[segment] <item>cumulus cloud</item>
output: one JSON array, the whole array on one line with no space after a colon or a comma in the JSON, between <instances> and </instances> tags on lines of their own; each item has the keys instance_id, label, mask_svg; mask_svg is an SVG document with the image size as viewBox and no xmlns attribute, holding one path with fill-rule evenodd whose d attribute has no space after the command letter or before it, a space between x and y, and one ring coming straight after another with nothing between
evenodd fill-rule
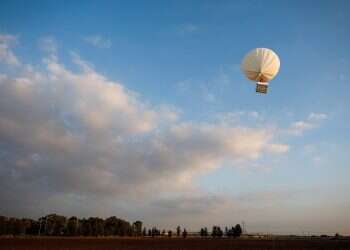
<instances>
[{"instance_id":1,"label":"cumulus cloud","mask_svg":"<svg viewBox=\"0 0 350 250\"><path fill-rule=\"evenodd\" d=\"M83 40L91 45L92 45L98 48L105 48L103 49L110 48L112 45L112 41L109 39L101 35L90 35L92 36L87 36L83 38Z\"/></svg>"},{"instance_id":2,"label":"cumulus cloud","mask_svg":"<svg viewBox=\"0 0 350 250\"><path fill-rule=\"evenodd\" d=\"M17 38L15 36L6 34L0 34L0 62L2 62L9 65L16 66L20 65L20 61L19 60L15 55L11 49L12 46L17 42Z\"/></svg>"},{"instance_id":3,"label":"cumulus cloud","mask_svg":"<svg viewBox=\"0 0 350 250\"><path fill-rule=\"evenodd\" d=\"M156 198L166 190L179 192L191 189L194 178L200 174L215 169L228 162L233 166L245 162L254 161L265 154L283 153L288 150L288 145L277 143L272 130L222 123L184 121L180 116L181 112L174 108L163 105L156 107L147 105L136 93L124 87L121 83L110 80L97 72L77 54L73 54L73 61L82 69L77 72L71 71L54 56L56 49L49 45L49 55L44 61L46 70L39 71L30 66L22 67L17 74L11 75L1 74L0 81L0 184L1 213L16 213L20 214L35 213L39 207L57 211L57 203L64 204L79 213L81 209L76 204L89 201L88 211L93 215L98 203L103 201L112 207L119 206L134 197L145 199L151 197ZM116 199L118 204L110 203Z\"/></svg>"}]
</instances>

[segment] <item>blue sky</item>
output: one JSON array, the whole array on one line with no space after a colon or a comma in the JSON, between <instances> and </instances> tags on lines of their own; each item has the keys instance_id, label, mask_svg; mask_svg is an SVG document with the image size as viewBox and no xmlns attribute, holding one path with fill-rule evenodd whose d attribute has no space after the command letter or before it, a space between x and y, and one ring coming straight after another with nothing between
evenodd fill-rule
<instances>
[{"instance_id":1,"label":"blue sky","mask_svg":"<svg viewBox=\"0 0 350 250\"><path fill-rule=\"evenodd\" d=\"M69 61L69 52L73 49L95 65L96 69L103 72L111 78L121 80L125 85L147 97L153 103L167 103L182 107L191 105L190 116L203 112L203 104L175 93L179 83L191 79L191 87L198 91L206 84L214 96L219 94L214 81L220 81L220 74L225 75L230 83L227 91L218 96L219 102L208 106L210 111L218 112L246 109L262 110L277 113L284 107L301 114L319 110L326 111L327 107L338 105L342 93L345 100L347 85L341 77L349 66L347 45L349 40L348 21L345 13L348 3L340 1L336 4L324 0L316 6L312 3L274 3L265 7L262 1L243 3L231 3L222 1L218 3L202 2L166 3L156 2L144 4L138 2L97 4L92 2L81 3L26 1L20 3L11 1L3 4L1 16L1 28L4 33L18 34L22 39L17 49L19 53L23 53L28 60L35 62L41 61L37 51L37 38L45 36L53 36L58 39L59 52L63 60ZM278 80L284 84L275 83L268 100L250 95L252 86L239 84L244 80L238 69L241 59L246 52L255 47L269 47L274 49L283 60L280 74ZM82 43L82 37L100 35L113 42L109 49L93 50L89 44ZM330 82L338 88L329 88ZM304 95L291 95L294 91ZM311 97L315 103L310 104ZM338 81L334 83L334 76Z\"/></svg>"},{"instance_id":2,"label":"blue sky","mask_svg":"<svg viewBox=\"0 0 350 250\"><path fill-rule=\"evenodd\" d=\"M6 85L27 77L35 83L34 72L46 75L54 74L58 81L69 82L68 73L56 69L61 67L81 78L81 86L73 91L66 87L67 93L58 96L51 93L47 87L59 84L49 76L45 84L39 84L48 98L51 94L58 100L53 104L58 112L50 110L47 118L33 106L37 124L50 117L58 124L63 119L66 126L56 130L75 135L84 135L87 139L104 137L98 132L83 129L103 121L97 113L68 113L69 107L62 103L76 94L93 106L94 94L85 95L83 81L90 81L90 71L126 89L120 93L129 103L117 112L102 109L106 116L115 115L109 122L109 137L127 137L128 141L137 138L133 149L143 151L151 141L160 141L177 152L173 156L180 161L178 166L171 161L163 161L163 155L158 151L150 162L162 172L175 171L180 183L184 175L188 176L184 190L177 187L146 198L147 212L134 199L126 198L115 191L118 202L106 206L110 209L96 212L103 217L119 209L127 217L140 217L150 224L154 223L166 227L175 226L179 221L194 229L203 223L234 223L245 220L252 231L295 232L305 231L350 233L349 221L344 212L350 208L350 200L345 196L349 189L349 111L350 25L348 1L268 1L134 1L45 1L2 1L0 5L0 33L2 37L0 51L0 70ZM83 215L94 215L97 202L109 197L98 198L93 191L81 192L88 178L65 190L49 170L40 178L56 185L49 186L48 197L59 196L56 200L41 204L40 210L31 203L28 210L19 210L14 213L37 217L36 211L48 212L59 201L69 204L57 211L69 215L79 212L79 199L88 199L90 208L82 211ZM240 70L241 60L248 51L257 47L272 48L281 58L280 74L270 83L268 95L256 95L254 85L246 79ZM3 156L1 178L9 178L10 168L15 168L23 182L35 173L25 173L11 160L19 162L14 153L23 148L23 157L38 155L43 158L58 151L43 152L38 145L28 145L10 136L4 125L1 132ZM127 172L133 167L132 160L127 160L128 170L113 169L103 164L125 162L124 155L109 159L102 143L92 151L98 155L104 155L94 166L116 178L111 193L122 187L129 188L126 184L118 185L118 178L131 178L130 182L148 190L151 180ZM228 136L242 137L257 155L237 154L236 145L210 159L212 147L225 141L225 130ZM0 117L19 124L23 117L11 117L24 111L24 106L15 103L18 97L6 88L3 92L7 99L2 105ZM203 219L209 213L201 205L215 203L211 209L237 209L237 215L232 218L228 215ZM191 138L184 143L189 145L193 158L181 162L183 142L177 137L180 130L190 130ZM174 202L180 205L172 220L168 218L173 212L159 211L165 216L154 219L152 208ZM1 198L9 204L1 213L11 214L17 201L9 191L1 194ZM120 111L126 124L135 124L135 131L142 128L145 134L124 133L118 119ZM259 217L259 213L265 209L282 216L274 219L267 211L266 222ZM141 165L149 160L144 153L130 157ZM197 163L197 152L208 154L207 162ZM160 189L169 176L165 174L156 177ZM306 217L321 206L327 207L315 217ZM7 58L10 52L21 62L16 65ZM255 145L255 137L264 147L277 146L267 151ZM72 159L63 163L70 169L77 163ZM28 129L21 132L31 138L33 132ZM192 199L199 203L195 208L189 207ZM256 209L263 204L271 204L271 208ZM79 69L82 64L92 68L86 71ZM190 221L193 209L197 212L197 217ZM275 223L275 228L266 229L265 225ZM204 148L202 142L208 142L209 152ZM155 118L155 126L150 120L149 115ZM171 139L178 140L176 145L172 145ZM101 86L101 95L105 96L105 90ZM218 202L224 203L223 207L216 207ZM185 169L186 164L197 167ZM286 221L288 217L293 218L293 223ZM196 164L208 165L200 169ZM263 139L259 132L268 134ZM37 185L34 180L26 185ZM131 110L138 110L130 117ZM39 89L34 83L33 91ZM63 162L56 158L52 161Z\"/></svg>"}]
</instances>

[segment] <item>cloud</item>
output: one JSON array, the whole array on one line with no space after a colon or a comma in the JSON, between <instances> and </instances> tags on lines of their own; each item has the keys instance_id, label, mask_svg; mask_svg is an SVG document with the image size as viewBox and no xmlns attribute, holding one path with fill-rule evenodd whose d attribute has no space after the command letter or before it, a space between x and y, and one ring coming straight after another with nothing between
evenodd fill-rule
<instances>
[{"instance_id":1,"label":"cloud","mask_svg":"<svg viewBox=\"0 0 350 250\"><path fill-rule=\"evenodd\" d=\"M260 113L256 111L249 111L239 110L241 111L236 111L220 113L216 114L216 118L219 123L233 126L239 124L248 124L250 123L259 121L260 124L265 119L263 115Z\"/></svg>"},{"instance_id":2,"label":"cloud","mask_svg":"<svg viewBox=\"0 0 350 250\"><path fill-rule=\"evenodd\" d=\"M232 225L245 219L250 227L266 229L266 223L285 223L283 228L290 228L290 218L298 227L305 218L305 212L322 227L332 224L322 218L332 218L335 212L342 218L346 218L346 211L340 211L340 206L330 202L331 207L322 211L319 217L313 217L314 209L300 206L299 216L288 203L298 204L299 195L305 192L285 190L279 187L269 190L262 190L245 193L238 189L231 193L209 193L197 187L195 183L199 177L224 165L235 167L250 166L267 158L288 152L290 146L281 140L277 126L256 127L256 120L267 120L257 111L240 111L221 114L208 122L195 122L181 117L181 110L167 105L149 106L141 95L126 88L122 83L111 80L96 71L92 65L81 58L78 54L72 53L72 61L81 69L74 72L58 60L56 41L48 40L47 58L43 62L45 68L18 64L19 70L12 74L0 73L0 215L37 216L51 212L82 216L104 216L115 215L133 220L142 219L149 226L155 225L175 227L179 224L193 229L214 224ZM304 122L316 126L329 117L325 114L311 113ZM345 229L349 226L348 220L339 220ZM286 210L290 217L285 219Z\"/></svg>"},{"instance_id":3,"label":"cloud","mask_svg":"<svg viewBox=\"0 0 350 250\"><path fill-rule=\"evenodd\" d=\"M192 99L190 100L196 99L196 102L204 103L208 103L218 105L222 104L222 101L227 93L228 88L230 85L232 80L230 75L231 67L221 66L217 72L207 80L200 79L191 77L190 78L186 78L176 83L175 88L178 94L184 97Z\"/></svg>"},{"instance_id":4,"label":"cloud","mask_svg":"<svg viewBox=\"0 0 350 250\"><path fill-rule=\"evenodd\" d=\"M56 39L52 36L47 36L40 38L38 44L40 49L44 52L45 52L47 57L44 58L44 62L45 60L47 64L48 61L58 61L58 45Z\"/></svg>"},{"instance_id":5,"label":"cloud","mask_svg":"<svg viewBox=\"0 0 350 250\"><path fill-rule=\"evenodd\" d=\"M302 135L305 131L310 130L314 128L317 128L324 119L325 121L328 117L328 115L327 114L319 113L315 113L311 112L305 121L299 121L293 122L290 126L288 130L288 133L295 135Z\"/></svg>"},{"instance_id":6,"label":"cloud","mask_svg":"<svg viewBox=\"0 0 350 250\"><path fill-rule=\"evenodd\" d=\"M11 49L12 46L17 43L17 39L15 36L6 34L0 34L0 62L13 66L18 66L20 65L20 61L19 60L15 55Z\"/></svg>"},{"instance_id":7,"label":"cloud","mask_svg":"<svg viewBox=\"0 0 350 250\"><path fill-rule=\"evenodd\" d=\"M39 45L42 50L50 54L57 54L57 43L55 39L51 36L46 36L48 37L44 37L39 40Z\"/></svg>"},{"instance_id":8,"label":"cloud","mask_svg":"<svg viewBox=\"0 0 350 250\"><path fill-rule=\"evenodd\" d=\"M326 166L330 166L327 163L335 161L331 159L332 155L335 155L334 152L339 152L339 150L335 144L329 142L323 141L317 141L316 143L308 144L307 144L303 146L301 151L302 155L304 155L306 160L312 165L316 167ZM328 152L325 155L324 152Z\"/></svg>"},{"instance_id":9,"label":"cloud","mask_svg":"<svg viewBox=\"0 0 350 250\"><path fill-rule=\"evenodd\" d=\"M323 113L313 113L313 112L309 114L308 119L309 121L316 122L324 120L328 118L328 115Z\"/></svg>"},{"instance_id":10,"label":"cloud","mask_svg":"<svg viewBox=\"0 0 350 250\"><path fill-rule=\"evenodd\" d=\"M106 49L111 47L112 45L112 44L111 40L107 38L100 35L90 35L92 36L87 36L83 38L83 40L91 45L92 45L98 48Z\"/></svg>"},{"instance_id":11,"label":"cloud","mask_svg":"<svg viewBox=\"0 0 350 250\"><path fill-rule=\"evenodd\" d=\"M152 218L145 221L147 225L151 226L156 225L166 228L174 229L178 224L189 230L193 231L205 226L219 225L223 228L244 221L246 222L247 230L251 232L261 231L275 233L301 233L301 227L306 227L312 232L319 232L321 227L331 231L341 228L344 233L349 229L346 209L342 211L338 208L339 204L330 203L329 207L316 215L314 209L304 202L311 194L313 197L313 201L320 205L320 198L326 193L331 193L335 194L336 190L326 191L316 187L302 187L288 188L284 186L278 186L274 188L263 188L258 190L246 191L237 190L230 193L207 193L198 191L179 195L171 195L167 197L159 197L142 208L146 218ZM326 218L333 218L334 211L338 211L337 215L339 219L337 224L342 226L328 227L329 223ZM317 220L319 223L311 223L312 220ZM285 218L285 213L289 213L289 217ZM309 221L304 224L305 217ZM290 204L299 204L296 207ZM319 196L314 193L323 194Z\"/></svg>"},{"instance_id":12,"label":"cloud","mask_svg":"<svg viewBox=\"0 0 350 250\"><path fill-rule=\"evenodd\" d=\"M290 132L297 135L301 135L305 130L307 130L311 129L315 127L315 124L310 123L305 121L295 121L297 122L293 122L290 127Z\"/></svg>"},{"instance_id":13,"label":"cloud","mask_svg":"<svg viewBox=\"0 0 350 250\"><path fill-rule=\"evenodd\" d=\"M24 68L15 75L1 75L0 82L0 194L2 204L1 213L12 214L38 213L38 208L49 210L56 210L58 200L77 210L68 212L80 214L81 210L77 204L83 200L91 204L85 208L93 214L97 205L103 200L113 208L133 199L146 199L174 191L179 192L193 188L193 180L199 175L220 167L224 163L229 162L234 166L242 162L254 161L265 154L285 153L289 146L275 142L274 134L272 130L206 122L201 123L182 120L178 110L162 105L158 107L149 106L134 92L124 87L121 83L110 80L97 72L77 54L72 54L73 60L82 70L73 72L51 55L57 52L49 46L49 56L44 60L45 70L39 71L29 66ZM119 204L111 204L112 199Z\"/></svg>"},{"instance_id":14,"label":"cloud","mask_svg":"<svg viewBox=\"0 0 350 250\"><path fill-rule=\"evenodd\" d=\"M289 145L281 144L270 144L269 146L268 144L268 149L270 152L279 153L284 153L289 151Z\"/></svg>"}]
</instances>

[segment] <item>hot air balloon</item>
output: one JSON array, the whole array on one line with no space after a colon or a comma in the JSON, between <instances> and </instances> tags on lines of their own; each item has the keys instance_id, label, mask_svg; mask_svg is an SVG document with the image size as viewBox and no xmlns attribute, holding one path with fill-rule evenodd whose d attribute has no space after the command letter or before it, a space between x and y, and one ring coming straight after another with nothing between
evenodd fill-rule
<instances>
[{"instance_id":1,"label":"hot air balloon","mask_svg":"<svg viewBox=\"0 0 350 250\"><path fill-rule=\"evenodd\" d=\"M280 66L280 62L279 58L275 52L270 49L264 48L255 48L248 53L244 58L241 65L241 69L245 75L248 79L256 82L256 92L262 93L266 94L267 92L269 82L276 76L279 70Z\"/></svg>"}]
</instances>

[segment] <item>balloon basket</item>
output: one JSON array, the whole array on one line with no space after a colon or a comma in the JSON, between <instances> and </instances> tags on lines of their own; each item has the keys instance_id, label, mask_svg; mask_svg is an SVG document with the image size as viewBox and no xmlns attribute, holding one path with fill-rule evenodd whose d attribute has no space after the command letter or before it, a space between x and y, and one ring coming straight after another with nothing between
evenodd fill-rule
<instances>
[{"instance_id":1,"label":"balloon basket","mask_svg":"<svg viewBox=\"0 0 350 250\"><path fill-rule=\"evenodd\" d=\"M268 84L264 83L260 83L260 82L256 84L256 91L257 93L261 93L266 94L268 89Z\"/></svg>"}]
</instances>

